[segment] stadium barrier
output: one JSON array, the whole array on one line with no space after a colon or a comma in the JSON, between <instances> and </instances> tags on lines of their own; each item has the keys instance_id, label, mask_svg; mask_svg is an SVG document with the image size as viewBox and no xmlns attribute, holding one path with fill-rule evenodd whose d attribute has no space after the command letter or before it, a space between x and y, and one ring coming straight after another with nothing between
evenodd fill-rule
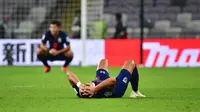
<instances>
[{"instance_id":1,"label":"stadium barrier","mask_svg":"<svg viewBox=\"0 0 200 112\"><path fill-rule=\"evenodd\" d=\"M6 49L10 49L13 51L13 55L12 56L14 60L14 61L13 65L20 66L35 66L42 65L42 64L37 58L36 51L41 41L40 39L2 39L4 40L0 40L0 65L7 65L7 62L2 60L6 57ZM102 58L104 58L104 41L102 40L87 40L86 45L86 64L89 66L97 65L98 61ZM70 40L70 44L73 52L74 54L74 58L72 62L71 61L71 65L75 66L79 66L81 64L82 56L82 50L83 52L82 45L82 41L80 40ZM55 62L50 62L51 65L61 65L65 62L57 61L53 61ZM13 48L11 49L11 45L13 45Z\"/></svg>"},{"instance_id":2,"label":"stadium barrier","mask_svg":"<svg viewBox=\"0 0 200 112\"><path fill-rule=\"evenodd\" d=\"M144 55L143 60L143 66L146 67L200 67L200 39L145 39L143 45L143 51ZM119 67L117 66L122 66L125 60L134 59L137 64L139 64L140 58L140 39L130 39L125 40L86 40L86 47L85 51L86 51L85 61L87 66L92 66L97 65L100 59L105 58L109 60L109 65ZM19 66L41 66L42 64L37 58L36 54L36 50L41 40L39 39L5 39L0 41L0 65L7 65L7 62L3 60L6 54L6 49L10 49L13 53L14 65ZM71 65L76 66L80 66L82 59L82 40L70 40L72 49L74 53L74 58ZM50 62L51 65L61 65L64 63L59 61ZM13 48L10 46L13 45Z\"/></svg>"}]
</instances>

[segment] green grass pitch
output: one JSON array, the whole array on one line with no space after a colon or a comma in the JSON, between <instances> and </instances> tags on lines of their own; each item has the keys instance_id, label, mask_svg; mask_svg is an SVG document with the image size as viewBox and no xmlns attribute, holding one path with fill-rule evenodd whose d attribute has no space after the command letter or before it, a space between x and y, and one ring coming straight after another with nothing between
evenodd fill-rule
<instances>
[{"instance_id":1,"label":"green grass pitch","mask_svg":"<svg viewBox=\"0 0 200 112\"><path fill-rule=\"evenodd\" d=\"M60 67L52 67L52 71L49 73L43 73L43 67L0 67L0 112L200 112L200 68L139 68L140 76L140 91L145 94L148 98L138 99L133 99L129 98L130 91L130 84L123 98L105 99L80 99L75 96L74 91L69 85L68 81L66 79L66 75L61 71ZM79 77L82 82L88 82L95 78L95 67L88 67L84 68L78 67L69 67L69 70L73 71ZM120 72L120 68L110 68L110 75L115 76Z\"/></svg>"}]
</instances>

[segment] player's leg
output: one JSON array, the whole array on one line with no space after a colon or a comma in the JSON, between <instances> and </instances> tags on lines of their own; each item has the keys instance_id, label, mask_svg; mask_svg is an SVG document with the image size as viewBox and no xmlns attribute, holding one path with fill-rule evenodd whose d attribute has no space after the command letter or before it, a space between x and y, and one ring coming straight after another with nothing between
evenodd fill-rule
<instances>
[{"instance_id":1,"label":"player's leg","mask_svg":"<svg viewBox=\"0 0 200 112\"><path fill-rule=\"evenodd\" d=\"M139 78L139 74L136 64L133 65L135 65L132 73L130 81L131 83L132 89L132 93L131 91L130 97L136 98L137 97L145 97L145 95L141 94L139 90L138 91Z\"/></svg>"},{"instance_id":2,"label":"player's leg","mask_svg":"<svg viewBox=\"0 0 200 112\"><path fill-rule=\"evenodd\" d=\"M42 50L44 49L38 48L37 51L37 56L40 61L44 64L45 68L44 72L45 70L45 72L49 72L51 68L50 67L47 62L47 54L46 56L47 52L47 51Z\"/></svg>"},{"instance_id":3,"label":"player's leg","mask_svg":"<svg viewBox=\"0 0 200 112\"><path fill-rule=\"evenodd\" d=\"M131 82L132 90L136 92L138 91L139 75L138 70L136 64L135 67L132 73L132 76L130 82Z\"/></svg>"},{"instance_id":4,"label":"player's leg","mask_svg":"<svg viewBox=\"0 0 200 112\"><path fill-rule=\"evenodd\" d=\"M126 61L122 68L121 72L119 74L116 79L116 87L114 88L114 92L116 95L116 97L122 97L124 94L128 86L128 83L130 80L131 84L133 91L134 94L132 95L131 93L132 98L133 96L138 97L146 97L140 93L138 89L139 75L135 62L133 60L129 60L127 61Z\"/></svg>"},{"instance_id":5,"label":"player's leg","mask_svg":"<svg viewBox=\"0 0 200 112\"><path fill-rule=\"evenodd\" d=\"M78 83L80 83L79 79L77 77L74 73L70 72L68 72L67 75L68 80L72 87L76 85Z\"/></svg>"},{"instance_id":6,"label":"player's leg","mask_svg":"<svg viewBox=\"0 0 200 112\"><path fill-rule=\"evenodd\" d=\"M96 74L96 80L104 80L110 77L108 71L108 60L106 59L101 59L97 67Z\"/></svg>"},{"instance_id":7,"label":"player's leg","mask_svg":"<svg viewBox=\"0 0 200 112\"><path fill-rule=\"evenodd\" d=\"M67 66L69 65L73 58L73 52L70 50L64 53L65 61L64 65L63 65L62 69L65 73L67 70Z\"/></svg>"},{"instance_id":8,"label":"player's leg","mask_svg":"<svg viewBox=\"0 0 200 112\"><path fill-rule=\"evenodd\" d=\"M133 60L129 60L125 62L122 68L122 69L119 74L116 78L116 85L114 89L113 87L113 91L114 97L122 97L124 94L128 86L129 81L131 80L131 76L134 68L135 66L134 62Z\"/></svg>"},{"instance_id":9,"label":"player's leg","mask_svg":"<svg viewBox=\"0 0 200 112\"><path fill-rule=\"evenodd\" d=\"M108 73L108 60L106 59L101 59L97 67L97 70L102 69L106 70Z\"/></svg>"}]
</instances>

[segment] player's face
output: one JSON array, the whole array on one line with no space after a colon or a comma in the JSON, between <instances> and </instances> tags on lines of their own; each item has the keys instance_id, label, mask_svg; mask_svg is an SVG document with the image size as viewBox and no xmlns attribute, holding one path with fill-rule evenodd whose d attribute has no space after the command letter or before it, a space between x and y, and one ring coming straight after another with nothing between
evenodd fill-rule
<instances>
[{"instance_id":1,"label":"player's face","mask_svg":"<svg viewBox=\"0 0 200 112\"><path fill-rule=\"evenodd\" d=\"M50 31L52 35L57 35L60 30L60 26L59 28L56 24L50 24Z\"/></svg>"}]
</instances>

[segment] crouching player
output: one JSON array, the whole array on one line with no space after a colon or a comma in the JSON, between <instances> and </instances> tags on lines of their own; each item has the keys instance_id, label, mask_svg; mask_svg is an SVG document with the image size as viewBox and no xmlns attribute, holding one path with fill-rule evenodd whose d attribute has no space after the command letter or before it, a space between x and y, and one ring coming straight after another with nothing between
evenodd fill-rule
<instances>
[{"instance_id":1,"label":"crouching player","mask_svg":"<svg viewBox=\"0 0 200 112\"><path fill-rule=\"evenodd\" d=\"M122 68L122 69L119 74L116 78L112 78L109 76L108 69L108 62L106 59L102 59L99 63L96 73L96 80L95 80L90 83L82 84L76 76L76 75L70 72L67 73L68 78L69 82L74 89L75 91L77 96L81 98L122 98L128 86L129 81L130 82L132 87L132 91L130 97L136 98L139 97L145 97L144 95L139 92L138 88L139 78L139 74L136 65L133 60L130 60L126 61Z\"/></svg>"},{"instance_id":2,"label":"crouching player","mask_svg":"<svg viewBox=\"0 0 200 112\"><path fill-rule=\"evenodd\" d=\"M55 20L51 22L50 26L50 30L45 33L42 38L42 41L40 45L40 48L38 48L37 53L38 59L44 64L45 68L44 72L49 72L51 69L52 68L48 65L47 60L53 61L58 60L66 61L65 62L63 66L62 65L62 69L65 73L67 71L67 67L72 60L73 58L73 54L70 48L70 44L67 40L67 36L65 32L61 31L61 23L58 21ZM49 42L49 47L47 47L46 43ZM63 46L65 45L66 47Z\"/></svg>"}]
</instances>

